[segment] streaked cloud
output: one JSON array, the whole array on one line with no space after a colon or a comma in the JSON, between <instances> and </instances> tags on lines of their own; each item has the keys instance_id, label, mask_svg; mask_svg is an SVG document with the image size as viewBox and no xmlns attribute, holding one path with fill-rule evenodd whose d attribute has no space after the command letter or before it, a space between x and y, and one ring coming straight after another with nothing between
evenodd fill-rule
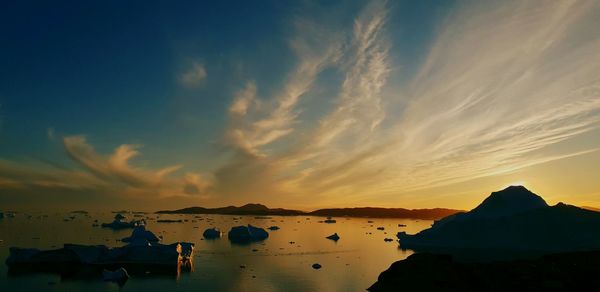
<instances>
[{"instance_id":1,"label":"streaked cloud","mask_svg":"<svg viewBox=\"0 0 600 292\"><path fill-rule=\"evenodd\" d=\"M386 84L391 68L386 31L387 3L375 1L369 4L357 18L349 41L344 44L336 66L344 71L344 76L332 111L323 116L316 127L290 139L289 146L282 150L269 153L261 152L260 147L290 134L295 116L289 107L283 106L283 115L260 122L243 124L254 129L269 130L233 132L240 137L253 138L236 140L239 146L260 157L261 171L277 173L263 188L302 201L318 199L322 203L344 200L367 201L377 197L389 198L413 191L442 186L488 176L504 174L537 164L594 152L597 148L552 151L552 147L596 128L600 119L600 58L595 52L600 51L600 39L596 31L587 29L599 14L598 4L592 1L565 1L541 4L534 2L463 3L440 29L422 66L408 84ZM247 87L232 105L230 112L242 113L240 104L247 105L256 98L254 87ZM393 100L385 100L381 90L386 87L396 92ZM281 104L295 105L298 97L294 97ZM239 189L244 189L244 182L232 179ZM395 72L399 74L414 74L410 72ZM392 108L401 103L404 108ZM249 99L247 92L254 92Z\"/></svg>"},{"instance_id":2,"label":"streaked cloud","mask_svg":"<svg viewBox=\"0 0 600 292\"><path fill-rule=\"evenodd\" d=\"M31 161L27 163L18 163L0 160L0 188L9 188L62 189L79 190L84 194L88 192L109 194L113 196L133 197L141 200L165 197L178 197L190 195L206 196L212 181L204 174L192 173L188 172L179 178L173 177L173 173L180 169L180 165L171 166L160 169L149 169L132 166L130 160L139 155L140 145L134 145L124 144L117 147L111 155L103 155L99 153L89 144L84 136L68 136L63 139L64 147L67 154L79 167L71 168L66 168L38 161Z\"/></svg>"}]
</instances>

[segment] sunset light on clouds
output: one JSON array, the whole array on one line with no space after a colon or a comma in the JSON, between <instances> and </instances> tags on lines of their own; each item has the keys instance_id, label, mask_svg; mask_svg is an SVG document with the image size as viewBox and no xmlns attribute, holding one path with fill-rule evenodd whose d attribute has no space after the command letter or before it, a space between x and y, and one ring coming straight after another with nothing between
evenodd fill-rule
<instances>
[{"instance_id":1,"label":"sunset light on clouds","mask_svg":"<svg viewBox=\"0 0 600 292\"><path fill-rule=\"evenodd\" d=\"M600 207L599 177L600 152L600 2L596 1L389 1L353 2L347 5L268 2L244 5L239 10L221 9L217 15L201 4L179 7L177 12L152 2L136 16L118 14L107 5L81 16L71 11L50 10L49 16L66 15L67 21L43 28L48 37L34 38L39 29L16 21L1 28L11 44L0 48L2 63L0 87L0 203L4 206L43 208L54 206L94 208L141 205L147 209L255 203L308 210L320 207L378 206L416 208L439 207L470 209L492 190L518 183L545 194L549 202L567 201L571 204ZM115 53L105 60L97 56L99 51ZM69 27L69 21L82 21L81 28ZM252 16L258 10L266 11L267 17ZM29 11L28 19L36 19L36 11ZM109 26L105 17L117 17ZM115 48L101 42L117 42Z\"/></svg>"}]
</instances>

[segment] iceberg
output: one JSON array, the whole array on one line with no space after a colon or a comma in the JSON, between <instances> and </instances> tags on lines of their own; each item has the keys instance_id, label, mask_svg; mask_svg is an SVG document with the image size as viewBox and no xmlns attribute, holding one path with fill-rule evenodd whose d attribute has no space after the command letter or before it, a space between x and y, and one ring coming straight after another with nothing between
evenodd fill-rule
<instances>
[{"instance_id":1,"label":"iceberg","mask_svg":"<svg viewBox=\"0 0 600 292\"><path fill-rule=\"evenodd\" d=\"M338 241L340 238L338 234L336 233L335 233L331 235L326 237L326 238L334 241Z\"/></svg>"},{"instance_id":2,"label":"iceberg","mask_svg":"<svg viewBox=\"0 0 600 292\"><path fill-rule=\"evenodd\" d=\"M216 239L221 237L221 231L217 228L212 227L214 228L209 228L204 231L203 233L203 237L207 239Z\"/></svg>"},{"instance_id":3,"label":"iceberg","mask_svg":"<svg viewBox=\"0 0 600 292\"><path fill-rule=\"evenodd\" d=\"M134 229L131 236L122 240L130 243L121 247L110 248L104 245L91 245L65 244L62 248L50 250L42 250L31 248L10 247L6 264L10 267L28 267L35 268L43 265L50 268L59 268L65 265L87 265L95 267L109 268L116 266L142 266L147 268L156 267L180 266L182 263L191 265L191 261L193 257L194 243L178 242L170 244L160 244L157 237L151 232L146 230L144 226L139 226Z\"/></svg>"},{"instance_id":4,"label":"iceberg","mask_svg":"<svg viewBox=\"0 0 600 292\"><path fill-rule=\"evenodd\" d=\"M146 223L144 219L140 220L124 221L126 217L120 214L116 214L118 215L115 215L114 220L110 223L102 223L101 226L105 228L110 228L114 230L116 230L134 228L138 226L142 226L146 225Z\"/></svg>"},{"instance_id":5,"label":"iceberg","mask_svg":"<svg viewBox=\"0 0 600 292\"><path fill-rule=\"evenodd\" d=\"M124 238L120 241L128 243L131 245L146 245L148 246L158 242L159 238L155 234L150 231L146 230L144 225L137 225L134 229L130 237Z\"/></svg>"},{"instance_id":6,"label":"iceberg","mask_svg":"<svg viewBox=\"0 0 600 292\"><path fill-rule=\"evenodd\" d=\"M268 232L261 228L255 227L250 224L246 226L240 226L232 227L228 234L229 240L234 243L248 243L256 241L260 241L265 240L269 236Z\"/></svg>"}]
</instances>

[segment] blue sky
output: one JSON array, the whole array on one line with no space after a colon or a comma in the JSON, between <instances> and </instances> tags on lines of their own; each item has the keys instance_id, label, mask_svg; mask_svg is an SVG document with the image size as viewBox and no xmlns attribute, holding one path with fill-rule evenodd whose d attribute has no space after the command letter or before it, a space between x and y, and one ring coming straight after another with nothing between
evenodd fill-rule
<instances>
[{"instance_id":1,"label":"blue sky","mask_svg":"<svg viewBox=\"0 0 600 292\"><path fill-rule=\"evenodd\" d=\"M286 73L295 61L287 43L289 35L294 33L293 18L320 18L320 25L335 27L351 26L354 17L361 8L361 3L325 3L266 1L256 2L232 1L220 3L191 1L170 5L161 1L105 1L93 3L72 2L19 1L4 4L2 19L2 35L6 36L3 47L0 91L2 120L0 152L11 157L26 157L34 154L61 163L55 148L47 142L47 132L50 128L58 135L86 134L97 148L108 151L125 141L144 144L144 154L160 157L148 163L162 164L177 159L188 161L193 156L200 166L216 155L204 157L194 154L215 151L211 145L218 141L226 120L224 110L232 100L234 92L249 79L261 84L259 90L267 95L280 87ZM430 3L406 1L389 6L394 9L390 28L397 27L397 33L407 38L397 43L398 50L408 55L396 66L412 66L422 55L433 26L443 12L434 1ZM198 86L185 86L178 81L181 74L192 67L195 62L201 64L209 74Z\"/></svg>"},{"instance_id":2,"label":"blue sky","mask_svg":"<svg viewBox=\"0 0 600 292\"><path fill-rule=\"evenodd\" d=\"M2 4L0 15L0 128L0 158L5 164L0 201L18 204L46 192L54 194L67 189L74 197L56 198L60 203L86 204L76 193L94 193L98 202L107 197L126 202L180 198L176 205L189 203L215 205L253 200L296 206L333 205L344 196L352 204L409 204L436 204L413 199L429 187L447 186L483 177L512 175L531 166L581 155L593 155L600 144L594 137L598 112L592 75L596 72L598 57L591 55L599 37L594 31L599 8L593 2L543 3L539 13L535 6L515 2L383 1L184 1L176 3L161 1L116 1L80 2L17 1ZM529 72L535 76L528 84L558 84L543 94L517 84ZM74 186L54 176L60 171L91 178ZM453 202L442 198L443 205L461 207L473 201L459 194L470 191L460 188ZM588 182L581 203L597 204L600 197ZM536 129L543 129L536 141L502 144L499 140L524 141ZM422 169L437 168L460 174L447 178ZM574 108L558 120L548 118L561 107ZM502 115L485 115L503 99ZM465 136L462 142L446 139L446 133ZM477 157L489 151L500 154L486 160ZM527 109L542 104L533 120ZM471 192L490 189L490 184L474 187ZM472 172L461 172L465 163L471 166ZM493 131L497 138L480 138ZM157 182L141 187L138 181ZM587 64L580 69L565 65ZM513 178L499 178L500 185ZM11 170L16 164L27 169ZM571 95L582 90L585 96ZM192 187L194 195L183 191ZM456 116L445 115L453 109ZM522 128L507 127L521 123Z\"/></svg>"}]
</instances>

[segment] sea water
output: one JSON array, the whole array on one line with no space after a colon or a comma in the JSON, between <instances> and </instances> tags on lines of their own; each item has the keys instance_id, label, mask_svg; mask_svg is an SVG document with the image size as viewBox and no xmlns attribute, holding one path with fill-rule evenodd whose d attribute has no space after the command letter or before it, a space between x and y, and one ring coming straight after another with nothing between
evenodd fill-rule
<instances>
[{"instance_id":1,"label":"sea water","mask_svg":"<svg viewBox=\"0 0 600 292\"><path fill-rule=\"evenodd\" d=\"M15 217L0 219L0 291L84 291L287 291L363 291L376 281L379 274L396 261L407 258L413 251L400 249L394 235L399 231L414 233L429 227L433 221L405 219L351 218L339 217L336 223L321 223L326 218L307 216L272 216L266 219L253 216L219 215L167 215L145 214L140 218L133 218L131 213L127 215L128 219L138 219L147 218L147 229L162 237L165 244L182 241L195 243L192 271L162 275L133 276L121 287L114 283L102 281L101 275L79 278L50 273L9 273L8 268L4 263L12 246L46 249L59 248L65 243L86 244L90 245L103 244L111 247L124 245L119 240L130 235L131 229L115 231L110 229L92 226L97 219L99 223L112 221L113 212L83 214L61 213L17 213ZM268 230L269 238L263 241L246 245L232 244L227 238L227 232L231 227L246 224L264 228L275 225L281 228L274 231ZM221 239L204 240L202 234L205 228L218 227L225 233ZM156 218L182 220L182 223L157 223ZM337 242L324 238L336 232L341 237ZM317 270L310 267L317 262L323 267ZM385 242L384 238L393 238L393 242ZM384 226L384 231L376 228Z\"/></svg>"}]
</instances>

